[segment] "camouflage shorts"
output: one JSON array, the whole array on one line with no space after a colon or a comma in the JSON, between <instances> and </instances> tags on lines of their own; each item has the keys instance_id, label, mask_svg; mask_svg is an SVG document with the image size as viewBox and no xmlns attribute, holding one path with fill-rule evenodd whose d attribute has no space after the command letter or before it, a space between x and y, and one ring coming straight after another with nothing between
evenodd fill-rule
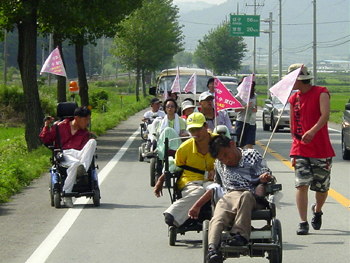
<instances>
[{"instance_id":1,"label":"camouflage shorts","mask_svg":"<svg viewBox=\"0 0 350 263\"><path fill-rule=\"evenodd\" d=\"M332 158L321 158L323 159L309 158L300 156L296 156L292 158L292 162L295 168L295 188L304 185L310 185L310 190L318 192L328 192L330 185L330 174L332 163Z\"/></svg>"}]
</instances>

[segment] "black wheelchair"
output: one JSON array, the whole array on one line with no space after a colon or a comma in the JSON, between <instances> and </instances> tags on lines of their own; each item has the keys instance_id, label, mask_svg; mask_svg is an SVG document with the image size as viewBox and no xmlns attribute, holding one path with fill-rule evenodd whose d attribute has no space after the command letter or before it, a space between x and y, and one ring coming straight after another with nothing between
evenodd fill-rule
<instances>
[{"instance_id":1,"label":"black wheelchair","mask_svg":"<svg viewBox=\"0 0 350 263\"><path fill-rule=\"evenodd\" d=\"M65 193L63 190L64 183L67 176L67 171L68 167L65 166L60 163L60 159L62 158L62 150L55 145L45 145L52 151L52 155L50 159L52 166L50 170L49 185L49 191L51 206L57 208L61 208L61 202L63 197L74 197L76 198L85 196L93 199L93 203L96 207L100 205L100 192L97 173L98 166L95 165L96 153L93 157L92 162L89 168L85 174L77 178L76 182L73 188L71 193ZM74 117L74 111L78 106L76 102L61 102L57 104L57 117L59 117L61 121L66 118L70 118Z\"/></svg>"},{"instance_id":2,"label":"black wheelchair","mask_svg":"<svg viewBox=\"0 0 350 263\"><path fill-rule=\"evenodd\" d=\"M218 249L219 259L217 262L222 262L229 258L238 258L241 256L260 257L264 258L265 256L269 261L269 263L282 263L282 251L283 247L282 242L282 229L281 222L276 217L276 207L274 201L274 194L282 189L282 184L268 183L266 186L265 206L258 210L253 210L251 218L252 222L252 226L250 238L247 245L243 246L229 246L227 243L231 237L229 231L232 226L230 226L222 232L221 238L221 242ZM208 238L209 220L205 220L203 223L203 245L204 263L207 263L208 245ZM254 227L254 221L264 221L267 223L262 226ZM213 209L214 209L215 203L212 199Z\"/></svg>"},{"instance_id":3,"label":"black wheelchair","mask_svg":"<svg viewBox=\"0 0 350 263\"><path fill-rule=\"evenodd\" d=\"M202 231L203 227L203 222L211 220L212 215L212 211L211 202L209 201L202 207L198 216L198 219L192 219L190 218L185 221L182 225L178 227L174 226L169 226L168 230L169 242L169 246L175 246L177 239L177 234L184 235L189 231L195 231L198 233ZM165 146L164 167L165 185L169 191L171 202L172 203L181 198L181 192L177 188L177 181L180 177L183 171L169 172L169 150L168 145L169 141L167 137L165 140Z\"/></svg>"}]
</instances>

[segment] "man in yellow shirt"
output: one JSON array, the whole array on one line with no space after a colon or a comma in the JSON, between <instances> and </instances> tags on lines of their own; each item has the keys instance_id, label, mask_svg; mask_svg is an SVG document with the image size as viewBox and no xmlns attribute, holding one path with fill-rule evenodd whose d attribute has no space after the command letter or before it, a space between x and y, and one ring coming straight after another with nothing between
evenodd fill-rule
<instances>
[{"instance_id":1,"label":"man in yellow shirt","mask_svg":"<svg viewBox=\"0 0 350 263\"><path fill-rule=\"evenodd\" d=\"M203 113L195 112L188 116L187 121L187 128L193 137L181 144L175 155L175 164L184 169L182 174L177 183L178 189L181 190L182 197L172 204L164 213L166 223L170 226L174 225L178 227L182 225L188 218L188 211L193 205L205 192L208 185L212 183L214 176L214 160L210 155L208 149L209 142L213 136L213 134L207 131L208 127ZM154 190L155 195L159 198L162 194L162 190L164 181L164 174L158 180Z\"/></svg>"}]
</instances>

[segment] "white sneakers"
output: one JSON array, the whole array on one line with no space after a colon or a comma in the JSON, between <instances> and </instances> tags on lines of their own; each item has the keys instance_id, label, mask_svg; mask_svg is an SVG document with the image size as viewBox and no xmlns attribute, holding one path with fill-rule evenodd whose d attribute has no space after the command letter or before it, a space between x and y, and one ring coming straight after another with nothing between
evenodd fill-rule
<instances>
[{"instance_id":1,"label":"white sneakers","mask_svg":"<svg viewBox=\"0 0 350 263\"><path fill-rule=\"evenodd\" d=\"M67 208L73 208L73 206L72 197L64 197L64 203Z\"/></svg>"}]
</instances>

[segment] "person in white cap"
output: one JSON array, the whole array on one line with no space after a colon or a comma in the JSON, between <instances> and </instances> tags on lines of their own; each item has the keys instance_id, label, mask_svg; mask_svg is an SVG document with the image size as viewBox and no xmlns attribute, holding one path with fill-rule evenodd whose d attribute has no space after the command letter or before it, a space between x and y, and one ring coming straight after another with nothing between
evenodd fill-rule
<instances>
[{"instance_id":1,"label":"person in white cap","mask_svg":"<svg viewBox=\"0 0 350 263\"><path fill-rule=\"evenodd\" d=\"M144 113L143 118L142 116L142 121L144 122L150 120L151 120L150 123L153 121L154 116L155 116L159 117L164 118L166 114L164 111L160 110L160 106L162 102L157 98L155 97L150 100L150 102L151 110L148 111Z\"/></svg>"},{"instance_id":2,"label":"person in white cap","mask_svg":"<svg viewBox=\"0 0 350 263\"><path fill-rule=\"evenodd\" d=\"M293 90L299 90L288 98L291 106L290 115L290 129L293 139L290 154L295 171L296 203L301 221L297 230L297 235L307 235L309 231L309 226L307 218L308 196L308 189L315 191L315 196L316 202L311 206L312 216L311 224L314 230L320 230L322 222L322 208L327 198L330 185L330 175L332 163L332 158L335 154L330 141L327 124L330 112L330 95L328 91L325 87L316 86L311 84L312 76L307 72L307 67L301 64L294 64L289 67L288 72L289 73L302 67L301 72L296 81Z\"/></svg>"},{"instance_id":3,"label":"person in white cap","mask_svg":"<svg viewBox=\"0 0 350 263\"><path fill-rule=\"evenodd\" d=\"M194 105L193 104L190 100L184 100L181 105L181 109L182 113L181 118L185 119L186 120L189 115L193 113L196 106Z\"/></svg>"}]
</instances>

